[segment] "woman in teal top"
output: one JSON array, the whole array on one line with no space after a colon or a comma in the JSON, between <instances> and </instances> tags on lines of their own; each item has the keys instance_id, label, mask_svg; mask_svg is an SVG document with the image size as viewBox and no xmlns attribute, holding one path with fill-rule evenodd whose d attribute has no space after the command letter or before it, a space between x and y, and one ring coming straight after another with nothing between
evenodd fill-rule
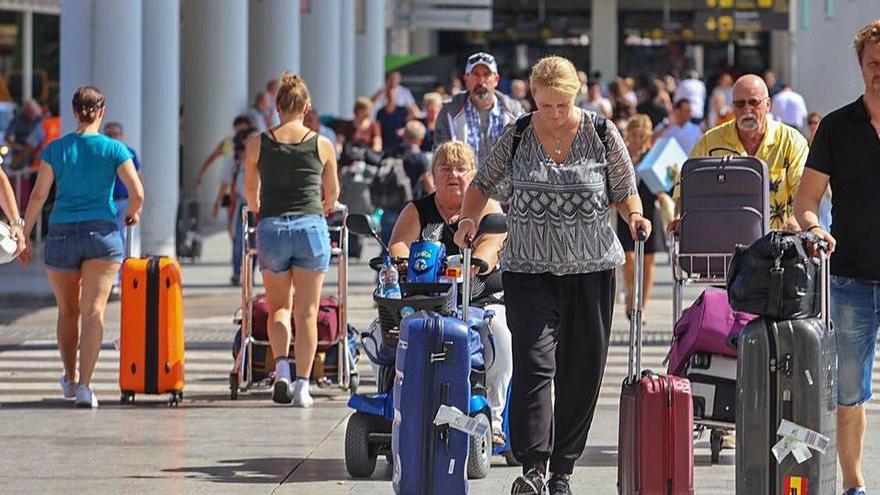
<instances>
[{"instance_id":1,"label":"woman in teal top","mask_svg":"<svg viewBox=\"0 0 880 495\"><path fill-rule=\"evenodd\" d=\"M276 358L273 400L279 403L291 403L299 407L310 407L309 379L317 346L317 313L324 276L328 268L330 253L329 235L325 215L333 211L339 192L334 143L304 126L303 119L310 109L310 96L305 82L299 76L286 72L282 77L276 99L276 107L282 123L262 134L248 139L245 158L245 188L249 211L261 215L257 230L257 250L268 302L271 325L268 332L273 354ZM294 349L296 368L296 381L292 384L288 355L291 338L290 321L294 287L297 301L293 310L296 331Z\"/></svg>"},{"instance_id":2,"label":"woman in teal top","mask_svg":"<svg viewBox=\"0 0 880 495\"><path fill-rule=\"evenodd\" d=\"M64 399L75 399L77 407L97 407L98 401L89 385L98 357L103 336L104 312L114 279L123 258L122 238L115 222L116 211L113 190L117 174L129 191L129 203L126 215L130 224L137 224L143 199L143 189L132 161L132 155L122 143L99 133L105 110L104 95L94 87L82 86L73 95L73 112L77 122L77 130L50 143L43 150L37 178L25 215L25 238L28 239L52 186L56 184L56 199L50 216L45 248L45 263L58 307L58 344L64 368L61 383ZM28 264L31 254L30 242L22 255L22 263ZM76 373L77 348L79 348L79 378ZM82 318L82 334L77 326Z\"/></svg>"}]
</instances>

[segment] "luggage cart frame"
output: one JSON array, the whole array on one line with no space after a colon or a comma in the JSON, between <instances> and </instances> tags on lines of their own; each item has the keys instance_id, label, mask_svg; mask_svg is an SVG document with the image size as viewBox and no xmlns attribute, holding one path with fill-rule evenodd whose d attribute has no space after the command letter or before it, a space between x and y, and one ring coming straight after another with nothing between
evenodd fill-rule
<instances>
[{"instance_id":1,"label":"luggage cart frame","mask_svg":"<svg viewBox=\"0 0 880 495\"><path fill-rule=\"evenodd\" d=\"M703 285L722 285L726 284L730 263L733 257L733 253L689 253L683 254L679 252L679 238L675 235L669 245L670 258L673 275L673 327L680 318L683 311L683 291L684 285L698 284ZM719 463L724 438L735 430L735 423L728 423L719 421L700 419L694 417L695 434L701 435L705 432L710 432L711 464ZM712 272L713 262L722 264L723 269L719 272ZM695 269L695 265L705 266L705 273Z\"/></svg>"},{"instance_id":2,"label":"luggage cart frame","mask_svg":"<svg viewBox=\"0 0 880 495\"><path fill-rule=\"evenodd\" d=\"M240 220L243 224L241 284L241 305L232 322L241 329L241 343L230 377L230 398L235 400L240 392L247 392L253 388L265 388L271 385L272 377L270 376L258 381L254 380L253 365L253 350L255 346L270 346L269 340L259 340L253 336L252 328L253 300L253 260L256 255L256 225L249 225L247 211L242 208L242 216ZM335 346L337 351L336 374L336 385L343 390L355 393L359 384L359 379L354 361L350 351L347 315L348 275L348 238L349 232L345 222L348 212L348 207L339 203L333 213L342 215L341 225L328 225L329 232L339 232L339 241L337 246L331 246L331 257L336 257L337 268L338 334L337 339L333 342L318 340L318 346Z\"/></svg>"}]
</instances>

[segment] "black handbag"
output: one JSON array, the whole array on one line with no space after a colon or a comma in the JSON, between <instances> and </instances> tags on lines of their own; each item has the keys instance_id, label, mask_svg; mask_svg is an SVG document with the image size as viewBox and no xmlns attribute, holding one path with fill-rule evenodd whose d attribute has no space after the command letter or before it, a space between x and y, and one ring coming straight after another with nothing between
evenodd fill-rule
<instances>
[{"instance_id":1,"label":"black handbag","mask_svg":"<svg viewBox=\"0 0 880 495\"><path fill-rule=\"evenodd\" d=\"M816 317L820 312L820 263L807 254L805 243L817 243L818 239L814 234L773 231L748 246L738 245L735 250L728 276L727 287L730 305L735 310L754 314L778 321Z\"/></svg>"}]
</instances>

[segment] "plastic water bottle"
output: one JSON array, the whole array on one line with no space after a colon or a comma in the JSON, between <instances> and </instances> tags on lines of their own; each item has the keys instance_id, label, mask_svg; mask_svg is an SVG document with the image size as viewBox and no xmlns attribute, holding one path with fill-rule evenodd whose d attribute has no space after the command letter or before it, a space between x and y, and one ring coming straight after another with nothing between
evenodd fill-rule
<instances>
[{"instance_id":1,"label":"plastic water bottle","mask_svg":"<svg viewBox=\"0 0 880 495\"><path fill-rule=\"evenodd\" d=\"M399 299L402 297L399 282L399 275L396 267L392 265L390 256L385 256L384 258L383 265L379 273L379 293L381 297L393 299Z\"/></svg>"},{"instance_id":2,"label":"plastic water bottle","mask_svg":"<svg viewBox=\"0 0 880 495\"><path fill-rule=\"evenodd\" d=\"M372 227L376 230L378 230L381 224L381 219L385 211L381 208L376 208L370 216Z\"/></svg>"}]
</instances>

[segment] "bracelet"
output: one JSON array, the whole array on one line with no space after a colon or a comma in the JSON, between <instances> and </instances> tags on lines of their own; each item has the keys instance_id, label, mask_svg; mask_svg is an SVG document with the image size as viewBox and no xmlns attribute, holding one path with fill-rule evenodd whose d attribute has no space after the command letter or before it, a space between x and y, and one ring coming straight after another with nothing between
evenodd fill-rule
<instances>
[{"instance_id":1,"label":"bracelet","mask_svg":"<svg viewBox=\"0 0 880 495\"><path fill-rule=\"evenodd\" d=\"M643 213L639 211L629 212L628 218L631 219L631 218L634 214L638 214L643 217L644 217Z\"/></svg>"},{"instance_id":2,"label":"bracelet","mask_svg":"<svg viewBox=\"0 0 880 495\"><path fill-rule=\"evenodd\" d=\"M475 225L475 221L471 218L466 218L459 219L458 226L460 228L462 223L466 221L472 223L470 224Z\"/></svg>"},{"instance_id":3,"label":"bracelet","mask_svg":"<svg viewBox=\"0 0 880 495\"><path fill-rule=\"evenodd\" d=\"M816 228L821 228L821 226L816 224L813 225L809 227L804 231L809 232Z\"/></svg>"}]
</instances>

